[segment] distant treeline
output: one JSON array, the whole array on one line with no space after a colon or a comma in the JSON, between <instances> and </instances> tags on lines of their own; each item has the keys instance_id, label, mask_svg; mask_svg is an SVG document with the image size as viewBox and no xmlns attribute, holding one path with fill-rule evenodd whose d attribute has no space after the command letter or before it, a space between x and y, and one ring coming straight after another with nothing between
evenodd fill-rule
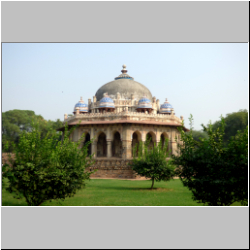
<instances>
[{"instance_id":1,"label":"distant treeline","mask_svg":"<svg viewBox=\"0 0 250 250\"><path fill-rule=\"evenodd\" d=\"M237 112L230 113L226 115L225 120L225 134L223 139L225 143L228 142L231 137L236 135L237 131L242 131L247 127L248 123L248 112L245 108L244 110L240 110ZM208 138L208 133L201 130L200 131L196 130L193 130L192 135L193 133L193 138L197 141L198 141L203 138ZM212 124L213 131L214 130L216 130L220 126L221 120L219 120Z\"/></svg>"},{"instance_id":2,"label":"distant treeline","mask_svg":"<svg viewBox=\"0 0 250 250\"><path fill-rule=\"evenodd\" d=\"M51 129L55 130L63 126L63 122L59 119L55 120L57 121L46 120L40 115L36 115L34 111L28 110L11 110L2 113L2 152L5 152L5 148L6 144L9 144L10 146L8 151L12 153L13 149L12 143L16 144L19 142L19 138L21 134L23 131L30 132L32 128L32 123L36 124L38 126L41 133L41 137L44 138L49 130ZM60 137L57 138L60 139Z\"/></svg>"}]
</instances>

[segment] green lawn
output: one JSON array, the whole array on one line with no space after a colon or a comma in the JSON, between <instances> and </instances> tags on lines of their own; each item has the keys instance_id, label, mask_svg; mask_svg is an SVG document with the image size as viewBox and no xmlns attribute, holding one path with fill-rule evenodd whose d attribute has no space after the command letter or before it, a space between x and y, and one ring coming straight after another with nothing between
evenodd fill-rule
<instances>
[{"instance_id":1,"label":"green lawn","mask_svg":"<svg viewBox=\"0 0 250 250\"><path fill-rule=\"evenodd\" d=\"M93 179L85 183L86 187L78 191L74 197L65 199L60 205L57 201L45 202L41 206L204 206L194 201L193 202L191 192L185 187L183 185L179 179L172 180L168 182L156 182L153 191L149 189L151 185L151 181L136 181L128 180L106 179ZM2 194L2 206L28 206L24 199L15 199L12 194L8 193L4 188ZM240 206L240 203L236 203L232 205Z\"/></svg>"}]
</instances>

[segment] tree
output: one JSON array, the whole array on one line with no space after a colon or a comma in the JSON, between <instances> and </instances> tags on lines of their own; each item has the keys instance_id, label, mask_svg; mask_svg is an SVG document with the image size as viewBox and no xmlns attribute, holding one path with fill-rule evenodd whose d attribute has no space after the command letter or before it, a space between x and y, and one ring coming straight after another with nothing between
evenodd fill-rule
<instances>
[{"instance_id":1,"label":"tree","mask_svg":"<svg viewBox=\"0 0 250 250\"><path fill-rule=\"evenodd\" d=\"M196 141L199 141L204 138L207 139L208 139L208 134L204 131L200 130L202 131L194 130L192 132L193 139ZM189 133L191 132L187 132L185 133Z\"/></svg>"},{"instance_id":2,"label":"tree","mask_svg":"<svg viewBox=\"0 0 250 250\"><path fill-rule=\"evenodd\" d=\"M195 141L192 135L192 123L193 119L191 115L190 122L191 128L189 133L184 133L184 127L180 128L182 145L179 145L180 151L181 152L180 156L173 156L174 162L178 166L177 172L183 184L191 190L193 194L193 199L199 202L213 206L224 205L228 206L237 201L241 201L242 205L246 205L248 201L248 133L247 128L230 139L226 146L223 141L225 122L223 118L221 118L220 127L213 131L211 123L208 127L203 126L204 131L208 133L208 139L203 138L201 141Z\"/></svg>"},{"instance_id":3,"label":"tree","mask_svg":"<svg viewBox=\"0 0 250 250\"><path fill-rule=\"evenodd\" d=\"M167 139L163 147L161 141L157 146L149 147L150 139L145 144L145 145L141 142L134 147L133 152L134 157L131 165L133 169L138 175L143 176L152 180L151 190L153 189L154 181L167 181L173 178L175 174L175 167L172 163L172 160L170 159L167 160L168 155L169 155L167 150L168 144ZM138 157L135 156L137 151L138 153Z\"/></svg>"},{"instance_id":4,"label":"tree","mask_svg":"<svg viewBox=\"0 0 250 250\"><path fill-rule=\"evenodd\" d=\"M7 143L12 144L12 142L17 143L18 143L19 137L22 131L30 131L31 127L31 120L35 118L35 114L34 111L24 110L10 110L12 111L3 112L2 115L2 142L3 146ZM14 149L9 147L9 150L11 151Z\"/></svg>"},{"instance_id":5,"label":"tree","mask_svg":"<svg viewBox=\"0 0 250 250\"><path fill-rule=\"evenodd\" d=\"M69 137L73 130L68 131L67 126L65 128L65 133L63 141L58 141L58 136L57 132L52 130L47 134L45 138L41 138L41 133L36 126L29 132L24 131L21 135L18 144L14 148L15 156L15 160L10 159L11 165L5 164L3 177L7 177L9 181L9 185L6 189L10 192L16 194L18 199L22 195L24 196L28 205L33 206L41 205L45 200L60 199L64 199L67 197L72 197L78 189L82 188L93 172L86 172L85 169L93 164L92 156L87 158L88 145L91 141L80 150L79 146L83 137L77 143L70 140Z\"/></svg>"},{"instance_id":6,"label":"tree","mask_svg":"<svg viewBox=\"0 0 250 250\"><path fill-rule=\"evenodd\" d=\"M243 131L248 125L248 112L245 108L244 110L240 110L237 112L235 112L227 114L224 120L225 120L225 133L223 137L223 139L224 143L228 143L230 138L233 136L237 135L237 131ZM221 121L216 121L212 126L213 130L214 130L218 129L221 125Z\"/></svg>"},{"instance_id":7,"label":"tree","mask_svg":"<svg viewBox=\"0 0 250 250\"><path fill-rule=\"evenodd\" d=\"M41 137L44 138L50 129L57 129L63 126L63 122L58 119L56 121L52 121L50 120L46 121L41 115L36 115L34 111L26 110L9 110L11 111L3 112L2 115L2 143L3 151L6 147L5 146L6 144L13 145L14 142L15 146L19 141L20 134L24 131L30 132L32 128L32 121L37 123L38 127L41 132ZM14 148L11 146L9 147L8 148L8 152L13 152ZM58 141L62 138L58 137Z\"/></svg>"}]
</instances>

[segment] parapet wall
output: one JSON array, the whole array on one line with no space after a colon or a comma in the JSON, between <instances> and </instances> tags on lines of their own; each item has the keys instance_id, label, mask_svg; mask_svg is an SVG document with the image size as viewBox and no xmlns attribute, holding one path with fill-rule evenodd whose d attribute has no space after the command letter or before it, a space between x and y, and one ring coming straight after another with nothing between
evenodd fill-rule
<instances>
[{"instance_id":1,"label":"parapet wall","mask_svg":"<svg viewBox=\"0 0 250 250\"><path fill-rule=\"evenodd\" d=\"M98 121L102 120L109 121L120 120L127 119L125 120L142 121L151 121L160 122L167 123L165 122L174 123L180 125L182 122L182 120L174 115L158 114L148 114L136 112L123 111L125 112L115 113L96 113L78 114L71 116L64 120L64 123L69 123L75 121L80 120L84 122L93 121Z\"/></svg>"}]
</instances>

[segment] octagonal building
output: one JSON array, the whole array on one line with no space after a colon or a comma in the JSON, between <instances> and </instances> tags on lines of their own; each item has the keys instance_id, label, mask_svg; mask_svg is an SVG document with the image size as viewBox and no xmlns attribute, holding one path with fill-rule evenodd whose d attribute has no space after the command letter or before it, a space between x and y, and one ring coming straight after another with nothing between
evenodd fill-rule
<instances>
[{"instance_id":1,"label":"octagonal building","mask_svg":"<svg viewBox=\"0 0 250 250\"><path fill-rule=\"evenodd\" d=\"M172 105L166 99L165 103L160 104L160 101L153 96L148 88L127 74L126 65L123 65L122 74L100 87L93 98L93 100L89 99L86 105L82 99L73 107L73 116L64 115L64 123L67 123L69 127L76 126L80 121L80 126L70 135L71 140L78 141L84 132L84 138L82 145L93 139L93 143L89 146L88 153L93 155L96 161L95 165L90 168L99 170L91 176L95 178L141 178L136 176L129 164L131 162L134 146L140 141L145 142L149 137L151 140L151 145L159 143L162 139L163 143L168 139L168 149L171 154L178 154L177 144L180 138L180 134L177 127L181 126L183 120L182 116L179 118L175 116L174 109Z\"/></svg>"}]
</instances>

